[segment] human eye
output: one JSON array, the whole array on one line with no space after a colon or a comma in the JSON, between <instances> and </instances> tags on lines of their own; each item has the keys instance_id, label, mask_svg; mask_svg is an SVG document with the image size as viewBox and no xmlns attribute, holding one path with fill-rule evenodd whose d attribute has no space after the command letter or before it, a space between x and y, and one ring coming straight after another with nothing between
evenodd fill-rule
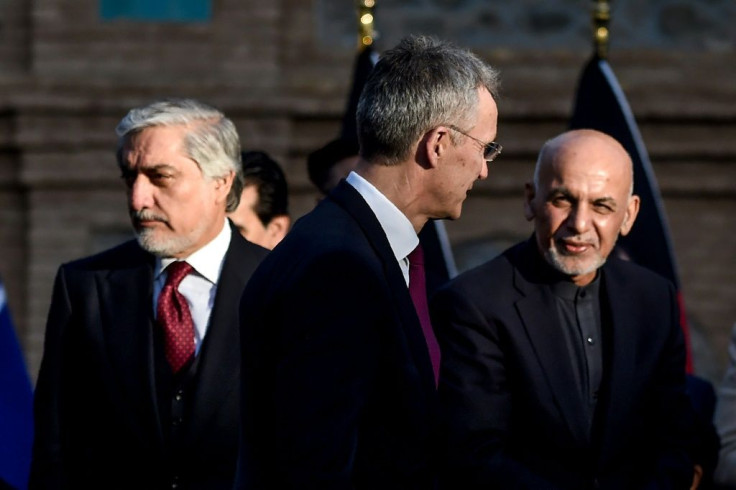
<instances>
[{"instance_id":1,"label":"human eye","mask_svg":"<svg viewBox=\"0 0 736 490\"><path fill-rule=\"evenodd\" d=\"M560 208L565 207L569 207L572 202L570 196L561 193L557 193L550 196L549 201L553 206Z\"/></svg>"},{"instance_id":2,"label":"human eye","mask_svg":"<svg viewBox=\"0 0 736 490\"><path fill-rule=\"evenodd\" d=\"M152 169L146 173L152 184L163 187L164 186L168 186L174 178L174 173L166 169Z\"/></svg>"},{"instance_id":3,"label":"human eye","mask_svg":"<svg viewBox=\"0 0 736 490\"><path fill-rule=\"evenodd\" d=\"M121 168L121 173L120 177L128 188L132 187L138 173L128 168Z\"/></svg>"},{"instance_id":4,"label":"human eye","mask_svg":"<svg viewBox=\"0 0 736 490\"><path fill-rule=\"evenodd\" d=\"M611 213L615 211L615 206L611 202L604 200L600 201L594 201L593 206L595 211L601 214L607 214Z\"/></svg>"}]
</instances>

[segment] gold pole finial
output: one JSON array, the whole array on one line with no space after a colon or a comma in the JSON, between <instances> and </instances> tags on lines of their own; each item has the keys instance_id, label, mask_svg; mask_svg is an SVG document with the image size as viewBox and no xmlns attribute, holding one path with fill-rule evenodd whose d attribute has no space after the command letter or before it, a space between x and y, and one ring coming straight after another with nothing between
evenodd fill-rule
<instances>
[{"instance_id":1,"label":"gold pole finial","mask_svg":"<svg viewBox=\"0 0 736 490\"><path fill-rule=\"evenodd\" d=\"M594 37L595 49L598 57L606 60L608 53L609 31L608 26L610 19L610 9L609 2L604 0L597 0L593 12L593 17Z\"/></svg>"},{"instance_id":2,"label":"gold pole finial","mask_svg":"<svg viewBox=\"0 0 736 490\"><path fill-rule=\"evenodd\" d=\"M374 23L374 17L373 12L375 5L375 0L358 0L358 20L359 36L358 43L359 49L362 49L373 44L375 38Z\"/></svg>"}]
</instances>

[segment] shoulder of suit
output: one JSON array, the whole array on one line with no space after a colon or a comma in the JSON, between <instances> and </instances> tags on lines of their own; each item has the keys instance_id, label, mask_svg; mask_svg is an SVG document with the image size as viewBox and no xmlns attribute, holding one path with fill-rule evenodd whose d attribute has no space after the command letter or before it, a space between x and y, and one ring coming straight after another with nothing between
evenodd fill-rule
<instances>
[{"instance_id":1,"label":"shoulder of suit","mask_svg":"<svg viewBox=\"0 0 736 490\"><path fill-rule=\"evenodd\" d=\"M253 243L247 240L236 230L234 230L231 236L231 248L234 247L248 253L256 258L261 259L267 255L271 251L261 246Z\"/></svg>"},{"instance_id":2,"label":"shoulder of suit","mask_svg":"<svg viewBox=\"0 0 736 490\"><path fill-rule=\"evenodd\" d=\"M62 265L65 269L86 270L92 271L106 269L122 269L136 267L149 262L153 264L156 260L151 254L142 249L135 239L133 239L116 246L93 255L68 262Z\"/></svg>"},{"instance_id":3,"label":"shoulder of suit","mask_svg":"<svg viewBox=\"0 0 736 490\"><path fill-rule=\"evenodd\" d=\"M518 253L519 247L523 244L517 244L481 264L468 269L462 272L457 276L446 283L441 289L448 289L462 291L466 294L472 291L482 291L482 294L486 296L504 290L508 290L511 286L511 280L514 268L513 259L514 255Z\"/></svg>"}]
</instances>

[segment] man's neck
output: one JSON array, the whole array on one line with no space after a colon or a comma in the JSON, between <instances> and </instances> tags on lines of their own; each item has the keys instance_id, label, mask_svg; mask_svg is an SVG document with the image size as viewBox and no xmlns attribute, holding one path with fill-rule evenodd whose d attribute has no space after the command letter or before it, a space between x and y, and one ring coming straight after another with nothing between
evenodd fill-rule
<instances>
[{"instance_id":1,"label":"man's neck","mask_svg":"<svg viewBox=\"0 0 736 490\"><path fill-rule=\"evenodd\" d=\"M417 234L427 222L428 216L420 212L421 206L421 194L422 186L416 175L412 170L410 164L404 162L389 166L369 163L361 160L354 171L370 183L390 201L408 218Z\"/></svg>"}]
</instances>

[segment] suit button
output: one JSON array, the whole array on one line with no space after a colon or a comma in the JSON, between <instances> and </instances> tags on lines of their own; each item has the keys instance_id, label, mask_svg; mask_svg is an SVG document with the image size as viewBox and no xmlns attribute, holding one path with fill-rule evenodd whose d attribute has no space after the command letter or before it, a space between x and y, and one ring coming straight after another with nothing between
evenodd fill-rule
<instances>
[{"instance_id":1,"label":"suit button","mask_svg":"<svg viewBox=\"0 0 736 490\"><path fill-rule=\"evenodd\" d=\"M170 488L174 490L179 488L179 478L178 476L174 476L172 479L171 483Z\"/></svg>"},{"instance_id":2,"label":"suit button","mask_svg":"<svg viewBox=\"0 0 736 490\"><path fill-rule=\"evenodd\" d=\"M181 417L177 417L177 418L172 419L172 425L174 426L178 426L182 424L183 423L183 419Z\"/></svg>"},{"instance_id":3,"label":"suit button","mask_svg":"<svg viewBox=\"0 0 736 490\"><path fill-rule=\"evenodd\" d=\"M181 390L176 393L174 398L175 398L176 401L181 401L183 398L183 390L182 392Z\"/></svg>"}]
</instances>

